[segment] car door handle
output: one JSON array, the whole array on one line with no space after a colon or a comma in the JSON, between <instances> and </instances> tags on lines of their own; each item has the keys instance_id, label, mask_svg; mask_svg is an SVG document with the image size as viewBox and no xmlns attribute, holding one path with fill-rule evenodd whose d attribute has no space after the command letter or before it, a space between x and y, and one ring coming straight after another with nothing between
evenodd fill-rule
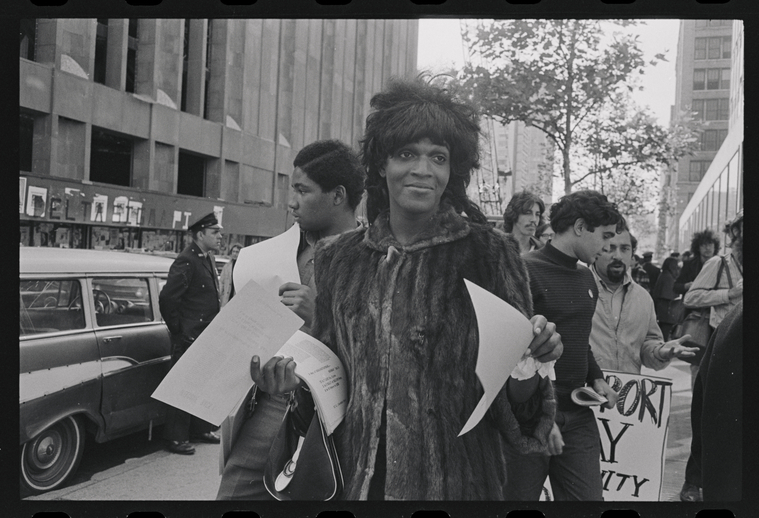
<instances>
[{"instance_id":1,"label":"car door handle","mask_svg":"<svg viewBox=\"0 0 759 518\"><path fill-rule=\"evenodd\" d=\"M113 341L122 339L122 336L111 336L103 338L103 343L109 343Z\"/></svg>"}]
</instances>

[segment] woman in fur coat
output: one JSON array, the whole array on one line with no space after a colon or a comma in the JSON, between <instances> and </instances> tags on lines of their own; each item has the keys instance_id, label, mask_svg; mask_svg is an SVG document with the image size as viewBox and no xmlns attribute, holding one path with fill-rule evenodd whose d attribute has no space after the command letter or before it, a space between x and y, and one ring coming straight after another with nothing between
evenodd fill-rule
<instances>
[{"instance_id":1,"label":"woman in fur coat","mask_svg":"<svg viewBox=\"0 0 759 518\"><path fill-rule=\"evenodd\" d=\"M537 374L520 381L510 378L481 422L461 437L456 437L484 394L475 373L478 348L477 324L464 279L468 279L505 300L530 318L532 305L526 271L515 239L491 228L465 192L472 170L478 166L478 116L473 109L451 97L447 92L420 81L393 82L373 98L362 145L362 160L367 170L367 213L372 224L319 244L315 260L317 295L313 334L337 353L346 369L350 393L346 417L334 434L345 483L343 499L416 500L502 500L505 475L501 441L508 441L527 453L546 453L556 408L550 380ZM274 358L261 368L254 356L250 371L259 388L279 393L298 387L292 360ZM555 360L563 348L554 327L541 316L531 318L536 333L529 349L540 362ZM303 390L296 390L298 400L309 397ZM299 404L298 409L313 408L313 404Z\"/></svg>"}]
</instances>

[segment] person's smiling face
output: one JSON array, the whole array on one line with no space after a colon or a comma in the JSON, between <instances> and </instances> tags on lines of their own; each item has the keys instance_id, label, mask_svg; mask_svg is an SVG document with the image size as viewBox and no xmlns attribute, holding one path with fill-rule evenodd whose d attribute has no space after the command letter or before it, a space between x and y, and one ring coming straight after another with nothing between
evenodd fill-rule
<instances>
[{"instance_id":1,"label":"person's smiling face","mask_svg":"<svg viewBox=\"0 0 759 518\"><path fill-rule=\"evenodd\" d=\"M390 210L395 211L404 216L417 217L427 214L432 215L437 211L443 194L450 178L450 152L447 146L435 144L427 137L415 142L399 147L387 160L383 169L380 173L386 180L389 194Z\"/></svg>"}]
</instances>

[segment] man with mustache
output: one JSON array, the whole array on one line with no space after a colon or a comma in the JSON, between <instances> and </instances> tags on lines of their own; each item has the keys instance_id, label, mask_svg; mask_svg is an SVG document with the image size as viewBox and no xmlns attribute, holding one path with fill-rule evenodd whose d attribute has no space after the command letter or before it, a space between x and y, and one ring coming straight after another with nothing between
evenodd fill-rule
<instances>
[{"instance_id":1,"label":"man with mustache","mask_svg":"<svg viewBox=\"0 0 759 518\"><path fill-rule=\"evenodd\" d=\"M621 233L615 235L591 267L598 287L599 295L593 318L590 342L597 364L603 369L640 374L641 364L656 370L665 368L673 358L684 358L694 356L697 348L689 348L681 344L691 337L687 335L675 340L664 343L662 332L657 324L653 300L644 288L633 281L629 270L633 264L637 241L626 227Z\"/></svg>"}]
</instances>

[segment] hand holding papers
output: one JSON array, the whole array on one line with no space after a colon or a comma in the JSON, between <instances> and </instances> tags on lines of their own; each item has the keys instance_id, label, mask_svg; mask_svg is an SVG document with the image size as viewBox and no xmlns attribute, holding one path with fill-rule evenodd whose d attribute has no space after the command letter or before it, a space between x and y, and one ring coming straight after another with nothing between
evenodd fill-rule
<instances>
[{"instance_id":1,"label":"hand holding papers","mask_svg":"<svg viewBox=\"0 0 759 518\"><path fill-rule=\"evenodd\" d=\"M345 416L348 399L348 388L343 365L337 356L320 341L300 331L296 332L276 354L292 357L296 363L295 374L303 380L309 388L327 434L331 435Z\"/></svg>"},{"instance_id":2,"label":"hand holding papers","mask_svg":"<svg viewBox=\"0 0 759 518\"><path fill-rule=\"evenodd\" d=\"M249 370L251 357L256 354L265 362L301 327L304 321L280 303L275 292L271 293L253 281L244 285L181 357L154 392L153 397L203 419L218 426L229 414L252 385Z\"/></svg>"},{"instance_id":3,"label":"hand holding papers","mask_svg":"<svg viewBox=\"0 0 759 518\"><path fill-rule=\"evenodd\" d=\"M484 389L484 395L461 431L459 437L472 429L483 417L515 367L523 356L533 338L533 328L529 320L513 307L501 299L467 280L465 280L475 311L479 334L479 348L476 366L476 373Z\"/></svg>"},{"instance_id":4,"label":"hand holding papers","mask_svg":"<svg viewBox=\"0 0 759 518\"><path fill-rule=\"evenodd\" d=\"M238 291L246 285L248 281L253 280L260 284L267 292L277 295L280 286L288 282L300 282L300 277L297 265L297 252L300 240L300 227L295 223L291 228L279 235L253 245L243 248L240 252L233 273L234 285Z\"/></svg>"},{"instance_id":5,"label":"hand holding papers","mask_svg":"<svg viewBox=\"0 0 759 518\"><path fill-rule=\"evenodd\" d=\"M348 389L342 364L335 354L318 340L297 330L304 322L256 282L251 281L230 301L169 372L152 396L216 425L240 408L241 401L252 385L249 369L251 356L258 355L263 363L274 355L291 356L297 364L295 372L309 387L327 432L331 434L344 417L348 396Z\"/></svg>"}]
</instances>

